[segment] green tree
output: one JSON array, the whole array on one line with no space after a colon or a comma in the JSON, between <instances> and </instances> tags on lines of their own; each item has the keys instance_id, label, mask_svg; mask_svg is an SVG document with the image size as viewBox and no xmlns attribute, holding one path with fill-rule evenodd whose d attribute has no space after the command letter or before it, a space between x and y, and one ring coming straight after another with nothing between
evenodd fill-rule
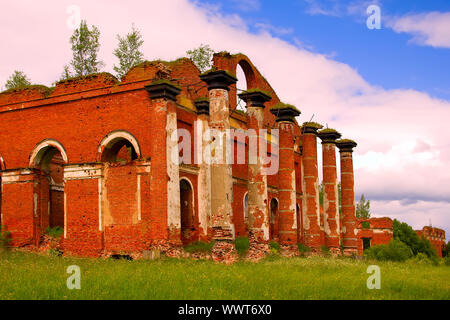
<instances>
[{"instance_id":1,"label":"green tree","mask_svg":"<svg viewBox=\"0 0 450 320\"><path fill-rule=\"evenodd\" d=\"M191 59L201 72L204 72L208 70L212 67L212 57L214 53L214 52L210 47L209 45L205 45L201 44L198 48L193 49L186 52L189 58Z\"/></svg>"},{"instance_id":2,"label":"green tree","mask_svg":"<svg viewBox=\"0 0 450 320\"><path fill-rule=\"evenodd\" d=\"M120 79L133 67L138 64L142 63L144 55L140 50L140 48L144 42L141 34L139 30L135 29L134 25L133 25L131 33L129 33L124 37L117 35L118 42L118 47L114 50L114 54L119 60L119 66L114 66L113 68L116 73L118 78Z\"/></svg>"},{"instance_id":3,"label":"green tree","mask_svg":"<svg viewBox=\"0 0 450 320\"><path fill-rule=\"evenodd\" d=\"M70 39L70 42L72 46L73 57L70 63L73 69L74 76L85 76L90 74L99 72L104 65L102 61L98 60L98 54L100 47L99 39L100 37L100 32L96 26L91 26L91 30L87 25L86 21L82 20L78 29L76 29Z\"/></svg>"},{"instance_id":4,"label":"green tree","mask_svg":"<svg viewBox=\"0 0 450 320\"><path fill-rule=\"evenodd\" d=\"M357 204L356 207L356 217L358 218L362 218L366 219L370 218L370 200L367 200L367 202L363 193L360 200Z\"/></svg>"},{"instance_id":5,"label":"green tree","mask_svg":"<svg viewBox=\"0 0 450 320\"><path fill-rule=\"evenodd\" d=\"M15 70L14 72L9 78L6 82L5 87L7 90L12 89L18 89L31 85L31 83L24 72Z\"/></svg>"},{"instance_id":6,"label":"green tree","mask_svg":"<svg viewBox=\"0 0 450 320\"><path fill-rule=\"evenodd\" d=\"M430 242L424 237L419 237L412 227L405 223L403 223L395 219L393 223L393 227L394 239L398 239L410 247L415 256L419 253L424 253L430 258L436 258L437 256L436 252Z\"/></svg>"}]
</instances>

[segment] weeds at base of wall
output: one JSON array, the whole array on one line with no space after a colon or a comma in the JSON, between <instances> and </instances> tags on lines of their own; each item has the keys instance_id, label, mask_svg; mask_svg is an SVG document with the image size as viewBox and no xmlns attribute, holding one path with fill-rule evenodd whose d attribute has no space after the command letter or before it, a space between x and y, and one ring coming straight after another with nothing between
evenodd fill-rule
<instances>
[{"instance_id":1,"label":"weeds at base of wall","mask_svg":"<svg viewBox=\"0 0 450 320\"><path fill-rule=\"evenodd\" d=\"M249 239L246 237L238 237L240 238L236 238L235 243L236 250L238 253L240 257L242 257L246 255L248 251L250 246Z\"/></svg>"},{"instance_id":2,"label":"weeds at base of wall","mask_svg":"<svg viewBox=\"0 0 450 320\"><path fill-rule=\"evenodd\" d=\"M188 253L199 253L197 252L204 253L211 253L215 242L214 241L208 242L197 241L187 245L184 247L184 251Z\"/></svg>"},{"instance_id":3,"label":"weeds at base of wall","mask_svg":"<svg viewBox=\"0 0 450 320\"><path fill-rule=\"evenodd\" d=\"M64 229L62 227L58 226L51 228L49 227L46 229L45 234L51 237L56 239L60 238L63 234L64 233Z\"/></svg>"},{"instance_id":4,"label":"weeds at base of wall","mask_svg":"<svg viewBox=\"0 0 450 320\"><path fill-rule=\"evenodd\" d=\"M9 244L11 241L11 235L9 231L7 230L5 226L1 226L0 224L0 251L4 252L9 250Z\"/></svg>"}]
</instances>

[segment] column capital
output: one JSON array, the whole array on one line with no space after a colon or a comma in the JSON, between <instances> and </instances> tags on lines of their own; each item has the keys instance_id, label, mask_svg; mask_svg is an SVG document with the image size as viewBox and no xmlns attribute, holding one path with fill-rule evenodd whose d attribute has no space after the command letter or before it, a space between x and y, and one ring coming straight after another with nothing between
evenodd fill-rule
<instances>
[{"instance_id":1,"label":"column capital","mask_svg":"<svg viewBox=\"0 0 450 320\"><path fill-rule=\"evenodd\" d=\"M247 105L247 109L249 107L258 107L263 108L266 106L263 104L271 100L272 98L270 95L258 89L252 89L241 93L238 95L241 99L245 101Z\"/></svg>"},{"instance_id":2,"label":"column capital","mask_svg":"<svg viewBox=\"0 0 450 320\"><path fill-rule=\"evenodd\" d=\"M178 86L167 80L157 80L152 83L152 84L145 86L145 89L149 92L151 99L153 99L164 98L169 100L176 101L176 97L180 94L181 90L182 89Z\"/></svg>"},{"instance_id":3,"label":"column capital","mask_svg":"<svg viewBox=\"0 0 450 320\"><path fill-rule=\"evenodd\" d=\"M317 135L317 131L323 128L324 127L320 124L315 122L304 122L302 126L302 132L308 134L308 133L315 134Z\"/></svg>"},{"instance_id":4,"label":"column capital","mask_svg":"<svg viewBox=\"0 0 450 320\"><path fill-rule=\"evenodd\" d=\"M194 102L197 109L197 114L200 115L209 115L210 113L210 103L208 99L200 98L202 99L198 99Z\"/></svg>"},{"instance_id":5,"label":"column capital","mask_svg":"<svg viewBox=\"0 0 450 320\"><path fill-rule=\"evenodd\" d=\"M290 122L294 123L295 121L295 117L299 116L301 113L297 108L291 105L282 103L279 103L270 109L270 111L276 118L276 122Z\"/></svg>"},{"instance_id":6,"label":"column capital","mask_svg":"<svg viewBox=\"0 0 450 320\"><path fill-rule=\"evenodd\" d=\"M336 141L337 146L342 154L344 152L348 152L352 153L354 148L358 145L357 144L355 141L348 139L342 139Z\"/></svg>"},{"instance_id":7,"label":"column capital","mask_svg":"<svg viewBox=\"0 0 450 320\"><path fill-rule=\"evenodd\" d=\"M322 140L322 144L336 144L336 140L340 139L342 135L337 131L333 129L329 128L327 128L318 132L318 137Z\"/></svg>"},{"instance_id":8,"label":"column capital","mask_svg":"<svg viewBox=\"0 0 450 320\"><path fill-rule=\"evenodd\" d=\"M236 77L227 72L223 70L213 70L200 75L200 79L205 82L206 82L208 86L208 90L219 89L223 89L229 91L230 89L230 85L234 85L237 81Z\"/></svg>"}]
</instances>

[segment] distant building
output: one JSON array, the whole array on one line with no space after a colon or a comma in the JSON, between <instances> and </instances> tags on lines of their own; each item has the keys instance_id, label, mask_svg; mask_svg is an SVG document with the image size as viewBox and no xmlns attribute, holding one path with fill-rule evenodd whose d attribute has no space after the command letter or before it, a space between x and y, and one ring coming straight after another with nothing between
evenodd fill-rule
<instances>
[{"instance_id":1,"label":"distant building","mask_svg":"<svg viewBox=\"0 0 450 320\"><path fill-rule=\"evenodd\" d=\"M430 241L437 253L441 258L443 255L443 250L445 249L446 241L445 231L441 229L432 227L430 226L426 226L421 230L416 230L416 234L417 233L419 237L423 236Z\"/></svg>"}]
</instances>

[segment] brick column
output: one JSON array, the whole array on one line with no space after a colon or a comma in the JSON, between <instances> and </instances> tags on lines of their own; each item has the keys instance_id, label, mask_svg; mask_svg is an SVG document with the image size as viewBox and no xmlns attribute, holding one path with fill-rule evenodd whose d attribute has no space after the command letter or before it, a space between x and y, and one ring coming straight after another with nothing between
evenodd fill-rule
<instances>
[{"instance_id":1,"label":"brick column","mask_svg":"<svg viewBox=\"0 0 450 320\"><path fill-rule=\"evenodd\" d=\"M232 164L227 162L232 151L227 140L227 132L230 128L229 109L229 95L230 85L234 84L238 80L224 71L212 71L204 74L199 78L208 84L210 107L210 127L214 132L214 160L211 165L211 205L213 236L216 241L212 251L213 260L221 262L229 263L233 262L237 259L237 255L234 244L235 232L234 228L232 207L233 191Z\"/></svg>"},{"instance_id":2,"label":"brick column","mask_svg":"<svg viewBox=\"0 0 450 320\"><path fill-rule=\"evenodd\" d=\"M356 210L355 205L354 182L353 161L352 156L353 150L357 145L357 143L351 140L337 140L337 146L340 151L341 173L341 190L343 223L342 232L344 252L344 255L353 255L357 254L357 237L355 233L356 223Z\"/></svg>"},{"instance_id":3,"label":"brick column","mask_svg":"<svg viewBox=\"0 0 450 320\"><path fill-rule=\"evenodd\" d=\"M178 158L172 160L172 154L178 155L178 152L172 152L178 148L177 130L176 97L181 91L178 87L172 84L168 81L157 81L145 87L149 94L152 101L152 122L150 128L154 132L152 146L152 155L151 166L158 169L152 171L152 194L158 204L156 204L152 208L152 218L160 222L160 226L155 225L155 227L161 227L161 230L166 230L165 234L161 234L163 242L159 241L156 245L163 245L170 248L178 248L182 246L181 237L181 224L180 201L179 176L179 167ZM179 251L175 250L175 254Z\"/></svg>"},{"instance_id":4,"label":"brick column","mask_svg":"<svg viewBox=\"0 0 450 320\"><path fill-rule=\"evenodd\" d=\"M341 253L340 246L340 226L338 196L338 186L336 160L336 140L340 138L341 134L335 130L331 129L325 129L319 132L319 137L322 141L323 167L324 200L324 227L326 244L330 251L333 255L338 255Z\"/></svg>"},{"instance_id":5,"label":"brick column","mask_svg":"<svg viewBox=\"0 0 450 320\"><path fill-rule=\"evenodd\" d=\"M295 117L300 115L300 111L292 106L281 104L271 108L271 113L276 116L279 130L279 221L279 240L284 252L299 252L296 246L298 241L297 236L296 194L295 168L294 151L294 143L295 137L294 133L295 123Z\"/></svg>"},{"instance_id":6,"label":"brick column","mask_svg":"<svg viewBox=\"0 0 450 320\"><path fill-rule=\"evenodd\" d=\"M239 93L239 97L247 103L247 125L250 144L255 144L257 148L249 148L250 151L256 151L257 154L249 154L248 173L248 211L249 233L249 239L250 245L249 254L255 261L263 258L266 254L270 252L269 239L269 207L267 187L267 177L263 171L264 164L262 152L267 152L260 149L260 144L266 143L266 138L263 133L264 123L264 103L270 101L272 97L258 91Z\"/></svg>"},{"instance_id":7,"label":"brick column","mask_svg":"<svg viewBox=\"0 0 450 320\"><path fill-rule=\"evenodd\" d=\"M303 123L302 131L303 151L303 155L302 159L304 171L303 179L304 183L304 195L303 199L304 219L303 223L305 234L305 244L315 252L321 252L321 246L324 245L322 238L323 231L321 229L319 191L318 187L319 183L318 176L317 151L317 131L323 127L316 123L311 122Z\"/></svg>"},{"instance_id":8,"label":"brick column","mask_svg":"<svg viewBox=\"0 0 450 320\"><path fill-rule=\"evenodd\" d=\"M200 230L199 233L201 241L208 241L211 236L212 238L212 230L210 227L209 223L211 216L211 175L210 164L204 159L203 155L208 143L204 138L209 128L209 100L199 100L195 102L198 113L198 117L195 126L195 152L194 163L199 165L198 184L198 203L199 225Z\"/></svg>"}]
</instances>

